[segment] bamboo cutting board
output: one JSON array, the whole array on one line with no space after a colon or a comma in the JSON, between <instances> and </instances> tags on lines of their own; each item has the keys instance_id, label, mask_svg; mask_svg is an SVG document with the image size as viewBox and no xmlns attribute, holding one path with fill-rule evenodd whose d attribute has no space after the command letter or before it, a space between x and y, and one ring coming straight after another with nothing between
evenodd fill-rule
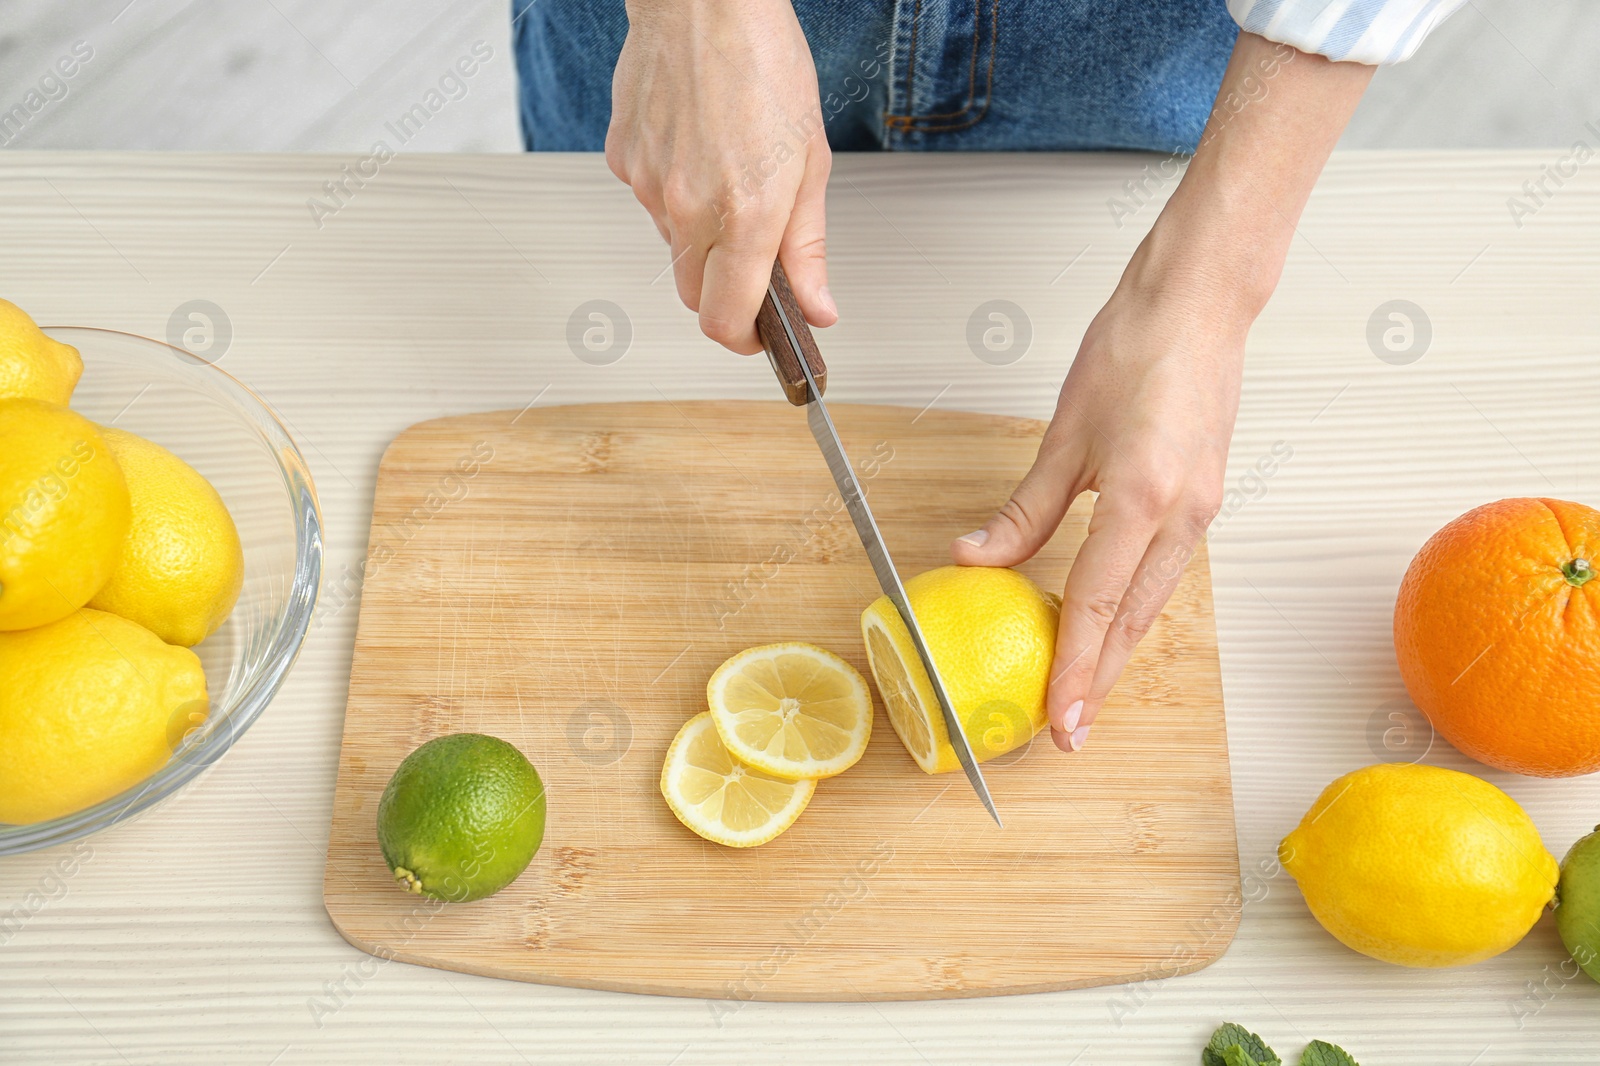
<instances>
[{"instance_id":1,"label":"bamboo cutting board","mask_svg":"<svg viewBox=\"0 0 1600 1066\"><path fill-rule=\"evenodd\" d=\"M723 1013L748 1000L876 1000L989 995L1164 978L1203 967L1224 952L1240 917L1239 875L1207 556L1201 549L1098 720L1085 751L1061 756L1047 738L984 766L1006 829L996 829L961 775L925 776L903 751L878 702L871 747L854 769L823 783L795 827L764 847L739 851L703 841L676 822L657 789L665 749L683 721L705 708L705 680L727 656L750 645L798 638L836 650L870 678L857 626L860 611L879 591L801 411L779 402L655 402L572 406L445 418L411 427L388 448L380 467L325 876L325 907L346 940L384 958L542 983L708 998ZM460 730L492 733L520 747L547 783L549 817L543 847L518 882L486 901L445 907L402 893L391 881L374 838L376 802L398 762L423 741ZM902 574L946 564L949 539L983 524L1030 465L1045 423L986 415L838 404L830 408ZM1044 551L1019 569L1059 591L1088 517L1082 500Z\"/></svg>"}]
</instances>

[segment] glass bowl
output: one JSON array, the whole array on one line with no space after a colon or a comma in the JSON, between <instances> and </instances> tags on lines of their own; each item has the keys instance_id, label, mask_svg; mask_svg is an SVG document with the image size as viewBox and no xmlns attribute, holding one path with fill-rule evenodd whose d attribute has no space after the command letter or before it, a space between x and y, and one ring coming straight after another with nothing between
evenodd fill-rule
<instances>
[{"instance_id":1,"label":"glass bowl","mask_svg":"<svg viewBox=\"0 0 1600 1066\"><path fill-rule=\"evenodd\" d=\"M44 331L79 350L86 369L70 406L96 423L113 425L150 439L178 455L209 480L226 502L241 537L246 568L239 603L221 627L194 650L205 666L211 713L200 723L175 722L173 756L161 770L134 788L85 810L53 820L22 826L0 824L0 857L56 845L134 818L183 788L221 758L267 706L283 682L307 634L320 582L323 555L320 511L309 470L289 433L263 400L236 379L204 359L167 344L114 330L64 327Z\"/></svg>"}]
</instances>

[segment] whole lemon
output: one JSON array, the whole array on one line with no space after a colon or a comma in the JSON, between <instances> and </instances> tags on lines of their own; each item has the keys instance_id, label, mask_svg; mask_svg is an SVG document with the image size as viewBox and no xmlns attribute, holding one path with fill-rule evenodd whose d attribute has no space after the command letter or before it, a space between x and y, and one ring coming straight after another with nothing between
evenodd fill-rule
<instances>
[{"instance_id":1,"label":"whole lemon","mask_svg":"<svg viewBox=\"0 0 1600 1066\"><path fill-rule=\"evenodd\" d=\"M82 374L83 365L77 349L54 340L42 332L27 313L9 301L0 298L0 398L33 398L64 406L69 400Z\"/></svg>"},{"instance_id":2,"label":"whole lemon","mask_svg":"<svg viewBox=\"0 0 1600 1066\"><path fill-rule=\"evenodd\" d=\"M239 535L223 500L211 484L184 461L159 445L120 429L105 426L100 431L126 478L131 500L131 524L111 576L89 602L89 606L119 615L145 626L168 643L189 647L201 642L223 622L236 604L242 587L244 561Z\"/></svg>"},{"instance_id":3,"label":"whole lemon","mask_svg":"<svg viewBox=\"0 0 1600 1066\"><path fill-rule=\"evenodd\" d=\"M94 425L68 409L38 399L0 399L0 631L24 629L60 620L87 603L109 577L130 523L129 492L120 468Z\"/></svg>"},{"instance_id":4,"label":"whole lemon","mask_svg":"<svg viewBox=\"0 0 1600 1066\"><path fill-rule=\"evenodd\" d=\"M1477 962L1505 951L1524 938L1553 896L1559 875L1558 863L1543 845L1536 827L1518 804L1500 789L1472 775L1430 766L1397 763L1370 766L1338 778L1325 789L1297 827L1279 845L1279 860L1296 880L1314 917L1338 940L1357 951L1383 961L1414 967L1447 967Z\"/></svg>"},{"instance_id":5,"label":"whole lemon","mask_svg":"<svg viewBox=\"0 0 1600 1066\"><path fill-rule=\"evenodd\" d=\"M1045 701L1058 626L1060 602L1017 571L1006 568L949 566L921 573L905 582L906 595L975 757L981 763L1026 744L1047 722ZM894 729L917 764L928 773L950 772L959 766L941 711L910 634L891 600L883 595L863 612L861 623L869 664Z\"/></svg>"},{"instance_id":6,"label":"whole lemon","mask_svg":"<svg viewBox=\"0 0 1600 1066\"><path fill-rule=\"evenodd\" d=\"M206 680L198 657L192 651L167 645L143 627L119 617L85 608L53 623L25 631L0 633L0 822L27 824L72 814L133 787L163 766L187 731L206 717L207 705Z\"/></svg>"}]
</instances>

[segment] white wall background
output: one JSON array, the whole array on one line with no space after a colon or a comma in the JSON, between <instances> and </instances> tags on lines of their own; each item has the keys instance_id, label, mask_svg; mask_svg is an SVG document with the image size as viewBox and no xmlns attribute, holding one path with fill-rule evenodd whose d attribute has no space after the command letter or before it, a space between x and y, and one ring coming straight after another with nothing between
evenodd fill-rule
<instances>
[{"instance_id":1,"label":"white wall background","mask_svg":"<svg viewBox=\"0 0 1600 1066\"><path fill-rule=\"evenodd\" d=\"M475 41L486 41L494 55L469 82L469 93L440 112L411 147L424 151L517 151L515 72L509 44L509 0L268 0L252 3L193 0L10 0L0 5L0 110L10 109L79 40L93 47L94 56L68 84L66 95L48 104L6 147L365 152L390 120L417 101ZM1342 144L1359 148L1566 147L1582 134L1586 121L1600 123L1600 5L1591 0L1471 0L1409 63L1381 71ZM591 0L541 0L553 4L587 3Z\"/></svg>"}]
</instances>

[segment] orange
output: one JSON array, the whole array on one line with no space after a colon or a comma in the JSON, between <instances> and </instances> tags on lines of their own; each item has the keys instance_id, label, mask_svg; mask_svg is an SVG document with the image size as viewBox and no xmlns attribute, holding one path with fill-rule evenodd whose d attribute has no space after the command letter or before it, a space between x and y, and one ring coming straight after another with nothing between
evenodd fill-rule
<instances>
[{"instance_id":1,"label":"orange","mask_svg":"<svg viewBox=\"0 0 1600 1066\"><path fill-rule=\"evenodd\" d=\"M1544 777L1574 776L1600 770L1600 557L1600 512L1581 504L1551 499L1514 498L1483 505L1455 519L1430 538L1410 564L1398 593L1393 636L1401 674L1411 698L1442 736L1470 757L1503 770Z\"/></svg>"}]
</instances>

